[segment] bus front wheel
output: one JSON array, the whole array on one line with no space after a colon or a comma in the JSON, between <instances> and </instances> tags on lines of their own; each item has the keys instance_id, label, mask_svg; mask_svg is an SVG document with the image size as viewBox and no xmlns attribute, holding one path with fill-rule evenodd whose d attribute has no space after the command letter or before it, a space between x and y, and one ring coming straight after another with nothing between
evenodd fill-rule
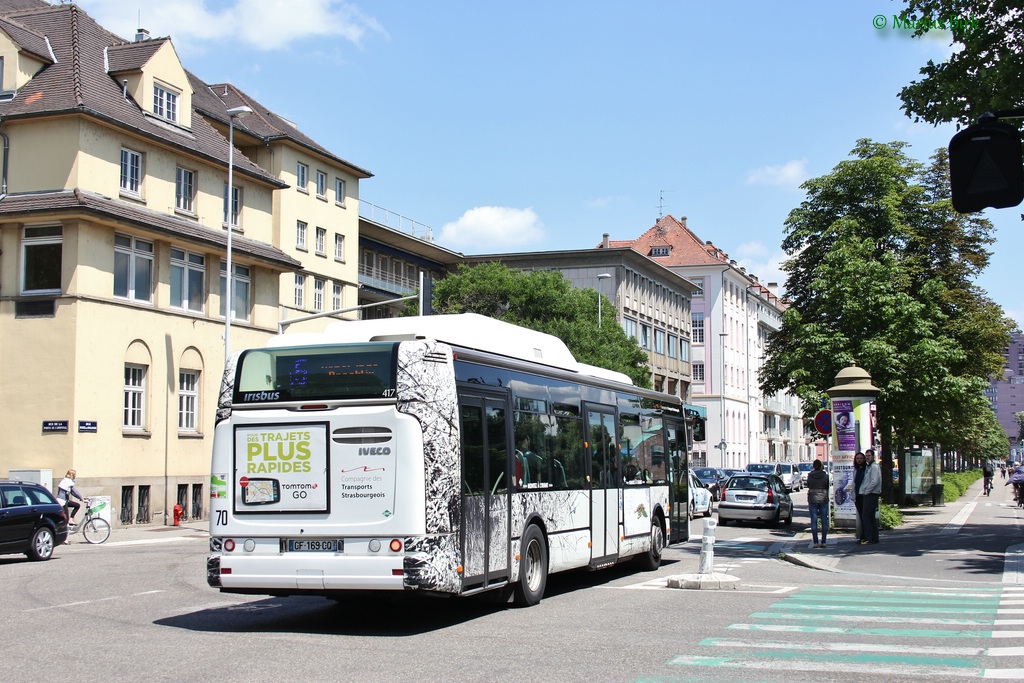
<instances>
[{"instance_id":1,"label":"bus front wheel","mask_svg":"<svg viewBox=\"0 0 1024 683\"><path fill-rule=\"evenodd\" d=\"M548 567L548 553L544 536L536 525L531 524L526 530L521 540L519 567L519 579L515 587L514 599L517 606L531 606L540 602L545 591Z\"/></svg>"},{"instance_id":2,"label":"bus front wheel","mask_svg":"<svg viewBox=\"0 0 1024 683\"><path fill-rule=\"evenodd\" d=\"M652 522L651 537L650 536L651 548L647 552L640 554L637 558L638 562L643 570L648 571L653 571L658 569L661 563L662 555L665 545L665 533L662 524L661 516L656 514Z\"/></svg>"}]
</instances>

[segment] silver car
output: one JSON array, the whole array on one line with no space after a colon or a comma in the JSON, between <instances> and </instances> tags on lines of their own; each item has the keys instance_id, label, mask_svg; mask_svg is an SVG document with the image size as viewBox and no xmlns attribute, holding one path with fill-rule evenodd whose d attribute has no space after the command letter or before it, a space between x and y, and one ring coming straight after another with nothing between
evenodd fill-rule
<instances>
[{"instance_id":1,"label":"silver car","mask_svg":"<svg viewBox=\"0 0 1024 683\"><path fill-rule=\"evenodd\" d=\"M749 472L732 476L725 485L722 498L718 505L718 522L724 525L731 521L762 521L777 527L781 522L787 525L792 523L793 511L792 500L783 481L776 475Z\"/></svg>"}]
</instances>

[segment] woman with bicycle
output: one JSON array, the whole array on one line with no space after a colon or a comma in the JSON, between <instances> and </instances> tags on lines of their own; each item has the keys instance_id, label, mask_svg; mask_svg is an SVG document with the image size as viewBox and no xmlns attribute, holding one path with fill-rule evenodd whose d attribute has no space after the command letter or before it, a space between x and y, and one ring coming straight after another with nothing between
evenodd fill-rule
<instances>
[{"instance_id":1,"label":"woman with bicycle","mask_svg":"<svg viewBox=\"0 0 1024 683\"><path fill-rule=\"evenodd\" d=\"M74 518L81 506L74 499L85 502L85 499L77 489L75 485L76 470L70 468L58 485L57 496L58 501L64 506L67 514L69 526L74 524Z\"/></svg>"}]
</instances>

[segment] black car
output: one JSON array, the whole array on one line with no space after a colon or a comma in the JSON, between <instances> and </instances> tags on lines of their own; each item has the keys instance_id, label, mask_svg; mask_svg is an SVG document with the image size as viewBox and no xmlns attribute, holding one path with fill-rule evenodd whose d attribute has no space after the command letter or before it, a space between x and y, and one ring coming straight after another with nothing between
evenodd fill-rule
<instances>
[{"instance_id":1,"label":"black car","mask_svg":"<svg viewBox=\"0 0 1024 683\"><path fill-rule=\"evenodd\" d=\"M31 561L49 560L57 545L63 544L67 537L67 520L62 506L48 490L40 484L22 481L0 480L0 554L25 553Z\"/></svg>"},{"instance_id":2,"label":"black car","mask_svg":"<svg viewBox=\"0 0 1024 683\"><path fill-rule=\"evenodd\" d=\"M720 500L720 493L722 485L727 481L728 477L722 469L705 467L706 468L697 468L693 470L694 474L701 480L710 491L714 501Z\"/></svg>"}]
</instances>

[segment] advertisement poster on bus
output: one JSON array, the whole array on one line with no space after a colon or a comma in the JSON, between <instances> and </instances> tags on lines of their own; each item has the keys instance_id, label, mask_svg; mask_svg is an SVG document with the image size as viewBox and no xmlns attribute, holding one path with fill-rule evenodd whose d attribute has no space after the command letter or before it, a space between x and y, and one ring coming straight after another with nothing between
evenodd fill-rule
<instances>
[{"instance_id":1,"label":"advertisement poster on bus","mask_svg":"<svg viewBox=\"0 0 1024 683\"><path fill-rule=\"evenodd\" d=\"M287 425L257 425L236 427L235 434L234 508L236 513L329 512L328 457L328 423L303 423Z\"/></svg>"}]
</instances>

